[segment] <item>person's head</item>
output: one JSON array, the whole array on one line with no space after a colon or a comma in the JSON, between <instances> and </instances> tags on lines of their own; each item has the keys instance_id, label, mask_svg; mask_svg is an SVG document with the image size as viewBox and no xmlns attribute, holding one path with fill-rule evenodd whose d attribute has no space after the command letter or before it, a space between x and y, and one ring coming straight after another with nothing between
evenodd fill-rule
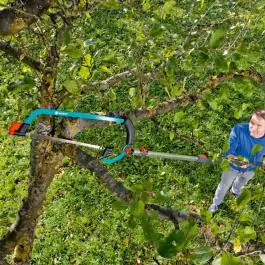
<instances>
[{"instance_id":1,"label":"person's head","mask_svg":"<svg viewBox=\"0 0 265 265\"><path fill-rule=\"evenodd\" d=\"M260 138L264 136L265 134L265 109L259 109L261 110L257 110L253 113L249 123L249 127L250 135L256 138Z\"/></svg>"}]
</instances>

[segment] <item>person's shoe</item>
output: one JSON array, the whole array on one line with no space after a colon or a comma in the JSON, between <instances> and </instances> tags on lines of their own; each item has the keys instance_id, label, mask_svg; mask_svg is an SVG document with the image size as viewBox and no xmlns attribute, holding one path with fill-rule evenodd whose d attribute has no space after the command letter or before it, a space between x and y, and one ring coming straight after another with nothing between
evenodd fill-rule
<instances>
[{"instance_id":1,"label":"person's shoe","mask_svg":"<svg viewBox=\"0 0 265 265\"><path fill-rule=\"evenodd\" d=\"M218 206L215 204L211 204L209 208L208 207L208 211L212 212L210 213L214 213L218 210Z\"/></svg>"}]
</instances>

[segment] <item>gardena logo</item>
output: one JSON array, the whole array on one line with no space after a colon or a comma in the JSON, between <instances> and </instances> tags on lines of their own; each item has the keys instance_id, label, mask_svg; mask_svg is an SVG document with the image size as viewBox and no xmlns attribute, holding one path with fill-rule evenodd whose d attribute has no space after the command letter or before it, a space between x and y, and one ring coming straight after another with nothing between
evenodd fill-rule
<instances>
[{"instance_id":1,"label":"gardena logo","mask_svg":"<svg viewBox=\"0 0 265 265\"><path fill-rule=\"evenodd\" d=\"M66 116L68 115L66 112L56 111L55 110L55 115Z\"/></svg>"}]
</instances>

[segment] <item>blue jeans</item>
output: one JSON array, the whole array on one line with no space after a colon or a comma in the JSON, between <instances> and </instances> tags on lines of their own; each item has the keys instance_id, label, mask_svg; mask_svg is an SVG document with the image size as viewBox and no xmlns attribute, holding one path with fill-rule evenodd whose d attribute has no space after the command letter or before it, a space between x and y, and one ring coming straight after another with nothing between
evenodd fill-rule
<instances>
[{"instance_id":1,"label":"blue jeans","mask_svg":"<svg viewBox=\"0 0 265 265\"><path fill-rule=\"evenodd\" d=\"M218 206L222 203L225 196L227 192L231 186L232 184L232 189L231 189L233 193L239 195L243 186L247 184L247 182L256 174L253 171L241 172L236 171L230 168L230 171L226 172L223 172L220 183L219 184L216 190L215 195L213 199L213 203Z\"/></svg>"}]
</instances>

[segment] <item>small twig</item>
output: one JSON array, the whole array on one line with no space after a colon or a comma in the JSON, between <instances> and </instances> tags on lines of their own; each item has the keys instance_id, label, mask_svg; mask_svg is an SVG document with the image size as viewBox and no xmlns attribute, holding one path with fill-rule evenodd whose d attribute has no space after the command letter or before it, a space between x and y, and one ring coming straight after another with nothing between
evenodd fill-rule
<instances>
[{"instance_id":1,"label":"small twig","mask_svg":"<svg viewBox=\"0 0 265 265\"><path fill-rule=\"evenodd\" d=\"M263 253L262 250L257 250L253 251L248 253L249 252L240 252L239 255L235 255L238 257L245 256L253 255L262 254Z\"/></svg>"},{"instance_id":2,"label":"small twig","mask_svg":"<svg viewBox=\"0 0 265 265\"><path fill-rule=\"evenodd\" d=\"M8 6L4 4L1 4L0 2L0 7L3 7L10 10L13 10L23 15L28 16L29 16L38 20L39 19L41 18L33 14L29 13L17 8Z\"/></svg>"}]
</instances>

